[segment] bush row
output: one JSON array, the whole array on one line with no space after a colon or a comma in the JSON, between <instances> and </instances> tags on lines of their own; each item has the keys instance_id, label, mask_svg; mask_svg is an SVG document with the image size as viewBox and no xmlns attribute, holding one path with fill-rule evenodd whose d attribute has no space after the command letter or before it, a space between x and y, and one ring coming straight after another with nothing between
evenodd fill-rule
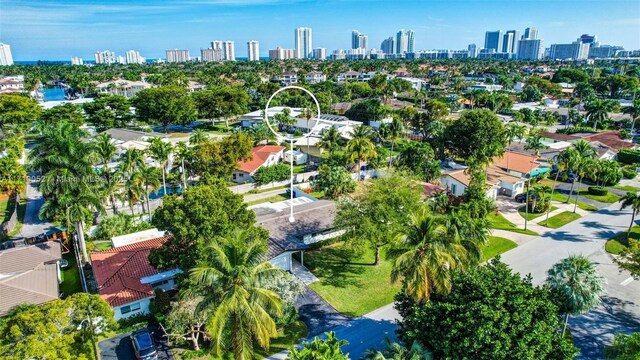
<instances>
[{"instance_id":1,"label":"bush row","mask_svg":"<svg viewBox=\"0 0 640 360\"><path fill-rule=\"evenodd\" d=\"M591 195L600 196L604 196L608 194L608 189L604 187L600 186L592 186L588 187L588 193Z\"/></svg>"}]
</instances>

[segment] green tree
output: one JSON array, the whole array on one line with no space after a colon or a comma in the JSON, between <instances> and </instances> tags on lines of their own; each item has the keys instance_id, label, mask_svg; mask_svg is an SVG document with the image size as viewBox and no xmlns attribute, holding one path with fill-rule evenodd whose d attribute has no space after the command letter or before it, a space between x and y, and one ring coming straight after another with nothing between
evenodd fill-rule
<instances>
[{"instance_id":1,"label":"green tree","mask_svg":"<svg viewBox=\"0 0 640 360\"><path fill-rule=\"evenodd\" d=\"M375 146L369 137L363 125L355 127L352 133L352 139L348 141L346 147L347 161L352 163L357 161L357 172L359 173L362 167L362 162L366 162L366 161L377 157L377 153L375 149Z\"/></svg>"},{"instance_id":2,"label":"green tree","mask_svg":"<svg viewBox=\"0 0 640 360\"><path fill-rule=\"evenodd\" d=\"M281 271L262 259L266 252L264 240L255 238L251 232L237 230L225 237L206 246L210 261L203 261L190 271L191 278L203 297L200 307L211 311L205 328L212 340L212 346L216 354L220 355L222 351L230 351L237 360L251 359L254 353L253 346L254 340L264 349L269 350L270 338L277 334L276 325L273 317L282 315L282 301L276 292L263 288L263 281Z\"/></svg>"},{"instance_id":3,"label":"green tree","mask_svg":"<svg viewBox=\"0 0 640 360\"><path fill-rule=\"evenodd\" d=\"M133 215L122 213L118 213L111 216L103 218L98 225L97 225L92 237L93 240L108 240L114 237L149 229L152 227L148 222L142 222L136 223Z\"/></svg>"},{"instance_id":4,"label":"green tree","mask_svg":"<svg viewBox=\"0 0 640 360\"><path fill-rule=\"evenodd\" d=\"M192 134L189 139L189 142L194 145L198 145L203 143L208 139L208 135L201 129L196 129Z\"/></svg>"},{"instance_id":5,"label":"green tree","mask_svg":"<svg viewBox=\"0 0 640 360\"><path fill-rule=\"evenodd\" d=\"M88 118L88 121L101 130L105 130L116 127L125 127L132 117L131 110L130 111L131 103L129 99L121 95L99 94L94 98L94 101L85 103L82 106Z\"/></svg>"},{"instance_id":6,"label":"green tree","mask_svg":"<svg viewBox=\"0 0 640 360\"><path fill-rule=\"evenodd\" d=\"M627 192L624 197L623 197L618 201L621 202L621 210L627 208L632 208L632 215L631 220L628 231L626 237L628 242L632 228L635 223L635 218L637 214L640 210L640 195L635 192Z\"/></svg>"},{"instance_id":7,"label":"green tree","mask_svg":"<svg viewBox=\"0 0 640 360\"><path fill-rule=\"evenodd\" d=\"M609 360L638 360L638 356L640 353L640 333L626 334L620 333L615 335L613 345L607 348L605 352L605 358Z\"/></svg>"},{"instance_id":8,"label":"green tree","mask_svg":"<svg viewBox=\"0 0 640 360\"><path fill-rule=\"evenodd\" d=\"M341 347L349 344L348 341L339 339L335 336L335 332L325 332L326 339L322 339L316 336L311 342L305 340L301 349L294 347L290 349L287 358L289 360L345 360L349 359L349 355L342 352Z\"/></svg>"},{"instance_id":9,"label":"green tree","mask_svg":"<svg viewBox=\"0 0 640 360\"><path fill-rule=\"evenodd\" d=\"M447 128L445 137L448 139L448 149L455 155L462 158L472 158L478 161L482 164L488 164L494 157L503 155L507 138L507 134L499 118L493 112L486 110L472 110L464 112L459 120L455 121Z\"/></svg>"},{"instance_id":10,"label":"green tree","mask_svg":"<svg viewBox=\"0 0 640 360\"><path fill-rule=\"evenodd\" d=\"M603 125L609 118L609 113L612 112L615 106L615 102L611 100L598 99L596 98L586 103L585 108L588 120L593 122L593 129L596 130L599 120ZM602 126L606 127L606 124Z\"/></svg>"},{"instance_id":11,"label":"green tree","mask_svg":"<svg viewBox=\"0 0 640 360\"><path fill-rule=\"evenodd\" d=\"M153 159L157 161L162 171L162 175L163 195L167 195L165 174L166 170L167 163L172 153L173 149L172 145L168 142L166 142L159 138L152 138L151 143L148 150L151 155Z\"/></svg>"},{"instance_id":12,"label":"green tree","mask_svg":"<svg viewBox=\"0 0 640 360\"><path fill-rule=\"evenodd\" d=\"M350 244L357 248L367 246L374 250L375 256L374 265L378 267L380 260L380 251L391 243L395 234L409 223L409 214L422 207L421 191L420 186L401 174L393 173L372 181L363 192L356 196L350 201L343 201L338 203L338 209L335 222L338 227L346 229Z\"/></svg>"},{"instance_id":13,"label":"green tree","mask_svg":"<svg viewBox=\"0 0 640 360\"><path fill-rule=\"evenodd\" d=\"M220 178L226 180L230 178L234 170L238 168L238 161L252 160L251 151L253 148L253 142L251 137L242 133L235 133L218 141L214 140L209 140L195 147L193 155L193 162L191 166L195 174L199 175L205 178Z\"/></svg>"},{"instance_id":14,"label":"green tree","mask_svg":"<svg viewBox=\"0 0 640 360\"><path fill-rule=\"evenodd\" d=\"M472 219L463 211L454 214L440 215L430 214L425 206L410 214L410 222L397 232L396 239L397 244L393 252L395 256L391 277L394 282L402 281L404 292L420 303L429 300L432 294L445 296L452 288L451 275L454 270L464 271L478 264L482 256L482 247L488 240L488 226L484 220Z\"/></svg>"},{"instance_id":15,"label":"green tree","mask_svg":"<svg viewBox=\"0 0 640 360\"><path fill-rule=\"evenodd\" d=\"M282 163L278 163L273 165L260 167L255 173L253 177L258 184L267 184L276 181L281 181L286 180L290 178L290 167L286 164Z\"/></svg>"},{"instance_id":16,"label":"green tree","mask_svg":"<svg viewBox=\"0 0 640 360\"><path fill-rule=\"evenodd\" d=\"M418 343L414 343L411 348L407 348L396 342L392 342L388 337L386 340L385 349L381 351L373 349L368 350L363 359L366 360L432 360L433 356L430 352L426 350Z\"/></svg>"},{"instance_id":17,"label":"green tree","mask_svg":"<svg viewBox=\"0 0 640 360\"><path fill-rule=\"evenodd\" d=\"M496 258L487 265L471 269L467 272L455 271L451 279L451 293L445 296L437 296L426 302L417 302L410 295L402 294L396 295L396 306L402 318L398 332L400 340L408 344L417 342L433 353L435 358L456 359L573 359L578 352L570 339L563 338L558 330L561 326L558 307L552 302L553 296L549 288L543 287L533 287L530 275L523 280L519 274L514 274L508 266Z\"/></svg>"},{"instance_id":18,"label":"green tree","mask_svg":"<svg viewBox=\"0 0 640 360\"><path fill-rule=\"evenodd\" d=\"M180 124L185 125L197 118L197 110L193 98L189 96L186 89L175 86L163 86L161 87L145 89L137 93L133 99L132 104L136 109L136 115L141 121L149 123L160 123L165 129L170 124Z\"/></svg>"},{"instance_id":19,"label":"green tree","mask_svg":"<svg viewBox=\"0 0 640 360\"><path fill-rule=\"evenodd\" d=\"M0 96L0 129L6 132L6 128L10 125L19 127L23 127L35 121L40 117L41 109L36 100L30 98L30 97L17 94L4 94Z\"/></svg>"},{"instance_id":20,"label":"green tree","mask_svg":"<svg viewBox=\"0 0 640 360\"><path fill-rule=\"evenodd\" d=\"M340 149L341 145L343 141L342 137L336 128L332 126L328 129L322 132L321 138L318 144L319 148L328 151L331 156L336 150Z\"/></svg>"},{"instance_id":21,"label":"green tree","mask_svg":"<svg viewBox=\"0 0 640 360\"><path fill-rule=\"evenodd\" d=\"M560 311L566 314L562 335L564 336L568 323L569 315L579 315L591 311L601 303L600 295L604 292L605 279L599 273L595 264L591 262L588 258L582 255L572 255L555 264L552 268L548 270L547 283L559 296L559 304Z\"/></svg>"},{"instance_id":22,"label":"green tree","mask_svg":"<svg viewBox=\"0 0 640 360\"><path fill-rule=\"evenodd\" d=\"M635 129L635 124L637 120L640 116L640 99L635 99L632 105L633 106L626 106L622 108L622 112L631 116L632 120L631 132L633 133Z\"/></svg>"},{"instance_id":23,"label":"green tree","mask_svg":"<svg viewBox=\"0 0 640 360\"><path fill-rule=\"evenodd\" d=\"M437 180L440 175L440 168L439 163L435 158L434 154L430 146L425 143L410 141L402 146L396 162L396 167L400 169L407 170L417 176L423 181L431 182Z\"/></svg>"},{"instance_id":24,"label":"green tree","mask_svg":"<svg viewBox=\"0 0 640 360\"><path fill-rule=\"evenodd\" d=\"M210 311L199 309L198 304L202 302L202 298L198 296L184 296L174 303L173 301L171 308L163 322L163 327L169 339L181 341L189 341L194 350L200 350L200 342L209 339L205 326L210 315Z\"/></svg>"},{"instance_id":25,"label":"green tree","mask_svg":"<svg viewBox=\"0 0 640 360\"><path fill-rule=\"evenodd\" d=\"M144 187L144 197L146 201L148 215L151 216L151 212L149 199L151 192L154 192L158 190L160 186L160 182L161 174L157 168L150 166L143 165L143 166L139 168L140 181Z\"/></svg>"},{"instance_id":26,"label":"green tree","mask_svg":"<svg viewBox=\"0 0 640 360\"><path fill-rule=\"evenodd\" d=\"M247 209L242 196L234 194L226 187L226 181L217 181L207 185L200 185L191 187L185 191L182 197L164 197L163 206L155 210L152 222L157 228L169 231L174 237L163 244L161 248L152 250L149 258L152 265L160 269L170 269L179 268L186 272L195 266L197 260L204 257L206 241L216 236L223 236L236 228L249 229L266 238L267 234L264 229L254 227L255 217L254 212Z\"/></svg>"},{"instance_id":27,"label":"green tree","mask_svg":"<svg viewBox=\"0 0 640 360\"><path fill-rule=\"evenodd\" d=\"M41 115L40 119L48 123L55 123L61 121L66 121L75 125L76 126L81 126L84 122L84 115L80 107L72 103L65 103L65 104L52 107L52 108L44 110Z\"/></svg>"},{"instance_id":28,"label":"green tree","mask_svg":"<svg viewBox=\"0 0 640 360\"><path fill-rule=\"evenodd\" d=\"M322 164L318 169L319 174L317 178L312 182L312 186L315 191L322 191L327 198L336 199L341 195L350 193L354 191L356 186L348 171L341 166Z\"/></svg>"},{"instance_id":29,"label":"green tree","mask_svg":"<svg viewBox=\"0 0 640 360\"><path fill-rule=\"evenodd\" d=\"M198 112L201 117L207 119L218 119L222 118L225 122L227 129L229 126L229 119L235 116L248 112L248 106L250 98L246 91L241 87L211 86L207 90L195 92L193 95Z\"/></svg>"}]
</instances>

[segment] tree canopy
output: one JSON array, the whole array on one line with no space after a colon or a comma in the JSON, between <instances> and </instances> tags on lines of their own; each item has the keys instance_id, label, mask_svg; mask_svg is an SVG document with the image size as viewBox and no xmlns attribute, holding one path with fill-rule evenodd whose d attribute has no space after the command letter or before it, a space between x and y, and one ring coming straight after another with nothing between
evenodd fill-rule
<instances>
[{"instance_id":1,"label":"tree canopy","mask_svg":"<svg viewBox=\"0 0 640 360\"><path fill-rule=\"evenodd\" d=\"M474 159L482 163L487 163L494 157L502 155L504 152L507 134L505 129L497 115L488 110L470 110L463 113L460 119L452 123L446 130L446 136L448 148L454 155L465 159L470 158Z\"/></svg>"}]
</instances>

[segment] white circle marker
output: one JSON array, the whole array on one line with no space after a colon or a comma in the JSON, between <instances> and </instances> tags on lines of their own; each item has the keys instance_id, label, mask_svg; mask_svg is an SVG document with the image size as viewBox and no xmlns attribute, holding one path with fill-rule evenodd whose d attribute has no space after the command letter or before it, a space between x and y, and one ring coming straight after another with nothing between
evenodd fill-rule
<instances>
[{"instance_id":1,"label":"white circle marker","mask_svg":"<svg viewBox=\"0 0 640 360\"><path fill-rule=\"evenodd\" d=\"M295 218L293 214L293 200L294 196L293 183L293 145L295 138L291 135L288 139L271 127L268 117L268 112L270 103L275 96L279 93L286 90L293 89L301 90L306 93L312 98L316 105L317 110L317 114L313 128L309 130L310 131L297 139L308 138L314 132L319 124L320 116L320 106L318 101L314 95L307 89L297 86L287 86L279 89L271 95L266 104L264 115L264 120L270 130L279 140L290 143L290 149L291 153L290 160L290 211L289 223L295 222Z\"/></svg>"}]
</instances>

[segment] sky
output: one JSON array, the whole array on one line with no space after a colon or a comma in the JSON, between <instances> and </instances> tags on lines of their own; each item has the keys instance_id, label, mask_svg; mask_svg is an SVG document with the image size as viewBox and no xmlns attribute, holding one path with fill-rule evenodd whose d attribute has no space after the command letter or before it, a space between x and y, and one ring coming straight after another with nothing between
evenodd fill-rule
<instances>
[{"instance_id":1,"label":"sky","mask_svg":"<svg viewBox=\"0 0 640 360\"><path fill-rule=\"evenodd\" d=\"M584 33L595 34L603 44L621 45L630 50L640 49L640 0L624 0L430 0L416 1L394 0L328 0L322 1L300 0L144 0L0 0L0 43L10 44L14 60L70 60L74 55L91 61L96 50L113 50L118 56L133 48L148 58L165 57L165 49L189 49L192 57L200 56L200 49L209 47L212 40L235 40L236 57L245 57L247 52L246 42L254 39L260 41L260 56L268 56L268 50L277 47L294 48L294 28L304 26L313 28L313 47L326 47L328 55L332 50L350 48L351 30L356 29L369 37L369 48L380 48L381 41L402 29L412 29L415 34L415 49L464 49L472 42L483 48L485 31L518 29L521 35L526 27L536 27L546 48L553 43L570 43Z\"/></svg>"}]
</instances>

